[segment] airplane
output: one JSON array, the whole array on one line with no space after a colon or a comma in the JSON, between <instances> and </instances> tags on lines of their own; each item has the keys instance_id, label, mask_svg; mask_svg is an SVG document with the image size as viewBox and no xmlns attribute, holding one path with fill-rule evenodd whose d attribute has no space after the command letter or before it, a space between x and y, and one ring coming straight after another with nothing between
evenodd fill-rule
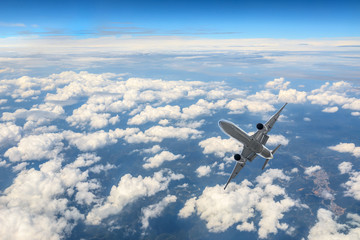
<instances>
[{"instance_id":1,"label":"airplane","mask_svg":"<svg viewBox=\"0 0 360 240\"><path fill-rule=\"evenodd\" d=\"M244 131L233 123L229 121L225 120L220 120L218 124L221 130L226 134L242 143L244 146L241 154L235 154L234 158L236 162L235 166L224 188L225 189L233 178L237 177L236 176L245 165L247 160L248 161L252 162L257 155L258 155L266 159L262 169L263 170L269 161L269 160L273 158L274 153L278 150L281 145L280 143L274 150L270 151L265 145L269 138L267 134L272 128L275 123L279 117L281 112L287 104L286 102L265 124L259 123L256 125L257 129L258 129L256 133L250 136Z\"/></svg>"}]
</instances>

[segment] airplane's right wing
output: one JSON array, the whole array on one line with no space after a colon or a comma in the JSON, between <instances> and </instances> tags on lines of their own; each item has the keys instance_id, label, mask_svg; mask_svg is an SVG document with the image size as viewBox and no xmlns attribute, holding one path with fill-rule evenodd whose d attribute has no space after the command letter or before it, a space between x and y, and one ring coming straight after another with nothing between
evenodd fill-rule
<instances>
[{"instance_id":1,"label":"airplane's right wing","mask_svg":"<svg viewBox=\"0 0 360 240\"><path fill-rule=\"evenodd\" d=\"M267 130L265 131L259 130L253 135L251 136L254 138L262 144L265 145L267 142L269 138L269 137L267 134L272 128L275 123L279 117L281 112L287 104L286 102L268 121L265 124Z\"/></svg>"},{"instance_id":2,"label":"airplane's right wing","mask_svg":"<svg viewBox=\"0 0 360 240\"><path fill-rule=\"evenodd\" d=\"M233 178L235 178L240 171L245 165L246 161L248 160L252 161L256 156L256 154L248 148L245 145L241 154L241 158L240 161L237 161L235 166L224 188L225 190L227 186L230 183Z\"/></svg>"},{"instance_id":3,"label":"airplane's right wing","mask_svg":"<svg viewBox=\"0 0 360 240\"><path fill-rule=\"evenodd\" d=\"M287 104L286 102L278 111L278 112L273 115L265 124L265 125L267 128L266 134L267 133L272 129L272 128L275 123L279 117L281 112Z\"/></svg>"}]
</instances>

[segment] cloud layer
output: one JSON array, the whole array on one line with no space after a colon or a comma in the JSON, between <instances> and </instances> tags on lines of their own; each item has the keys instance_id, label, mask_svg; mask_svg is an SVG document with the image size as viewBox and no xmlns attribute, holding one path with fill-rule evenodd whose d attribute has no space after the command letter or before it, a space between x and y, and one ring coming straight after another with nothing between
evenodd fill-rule
<instances>
[{"instance_id":1,"label":"cloud layer","mask_svg":"<svg viewBox=\"0 0 360 240\"><path fill-rule=\"evenodd\" d=\"M292 83L280 77L266 83L256 92L250 89L235 89L223 82L185 81L167 81L159 79L139 78L110 73L96 74L69 71L42 77L25 76L0 80L0 105L2 112L0 120L1 168L13 170L14 180L2 192L0 199L0 235L10 239L32 238L55 239L67 238L79 221L92 225L108 224L108 218L122 213L125 208L130 207L140 199L154 198L162 195L164 199L158 199L147 206L142 206L141 215L138 219L144 232L151 230L151 219L160 216L169 204L179 200L173 189L169 189L170 182L183 179L182 188L191 189L190 178L184 176L186 172L196 176L210 179L218 174L230 174L230 156L242 151L242 145L221 133L211 118L220 115L235 119L253 115L265 121L286 101L295 105L310 104L319 105L319 114L342 113L357 117L359 99L352 93L353 85L342 81L323 84L314 90L306 90L302 87L293 88ZM223 232L233 226L240 231L256 231L260 239L282 231L291 232L292 227L281 219L300 203L290 197L278 180L287 183L291 178L279 169L270 169L256 178L253 184L246 180L238 184L232 183L226 192L222 186L210 184L197 195L186 194L187 201L179 213L180 218L186 218L193 214L199 216L210 232ZM344 162L339 165L340 174L348 174L349 178L343 185L346 196L359 200L359 174L350 162ZM126 164L128 153L143 174L124 173L107 185L102 185L103 177L107 179L106 174ZM280 134L274 129L267 144L270 148L279 144L291 147L293 138L290 132ZM358 147L353 143L340 143L328 149L358 157ZM103 157L113 149L125 154L119 162ZM293 117L286 108L280 121L291 123ZM305 174L310 175L321 169L320 165L305 168ZM202 162L194 161L188 157L197 152L202 156ZM162 168L171 164L182 167L172 171ZM254 125L241 125L249 132L255 129ZM107 191L105 197L101 190Z\"/></svg>"}]
</instances>

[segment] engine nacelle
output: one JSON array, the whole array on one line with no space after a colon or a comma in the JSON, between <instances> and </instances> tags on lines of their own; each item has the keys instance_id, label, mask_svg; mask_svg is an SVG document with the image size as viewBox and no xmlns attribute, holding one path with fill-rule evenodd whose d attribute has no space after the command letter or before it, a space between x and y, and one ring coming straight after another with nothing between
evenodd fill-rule
<instances>
[{"instance_id":1,"label":"engine nacelle","mask_svg":"<svg viewBox=\"0 0 360 240\"><path fill-rule=\"evenodd\" d=\"M262 131L266 131L267 129L265 125L261 123L258 123L256 126L258 130Z\"/></svg>"},{"instance_id":2,"label":"engine nacelle","mask_svg":"<svg viewBox=\"0 0 360 240\"><path fill-rule=\"evenodd\" d=\"M236 161L240 161L241 159L241 155L240 154L236 154L235 153L234 158Z\"/></svg>"}]
</instances>

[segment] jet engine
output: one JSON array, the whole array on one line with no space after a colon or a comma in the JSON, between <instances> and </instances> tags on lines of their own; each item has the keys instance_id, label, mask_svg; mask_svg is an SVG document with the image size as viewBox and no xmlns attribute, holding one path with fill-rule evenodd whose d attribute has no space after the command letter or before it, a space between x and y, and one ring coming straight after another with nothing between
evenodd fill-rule
<instances>
[{"instance_id":1,"label":"jet engine","mask_svg":"<svg viewBox=\"0 0 360 240\"><path fill-rule=\"evenodd\" d=\"M259 122L256 126L258 130L264 131L267 130L266 126L264 124L260 123Z\"/></svg>"},{"instance_id":2,"label":"jet engine","mask_svg":"<svg viewBox=\"0 0 360 240\"><path fill-rule=\"evenodd\" d=\"M238 163L238 165L239 163L242 169L245 165L246 160L242 158L240 154L236 154L235 153L234 158Z\"/></svg>"}]
</instances>

